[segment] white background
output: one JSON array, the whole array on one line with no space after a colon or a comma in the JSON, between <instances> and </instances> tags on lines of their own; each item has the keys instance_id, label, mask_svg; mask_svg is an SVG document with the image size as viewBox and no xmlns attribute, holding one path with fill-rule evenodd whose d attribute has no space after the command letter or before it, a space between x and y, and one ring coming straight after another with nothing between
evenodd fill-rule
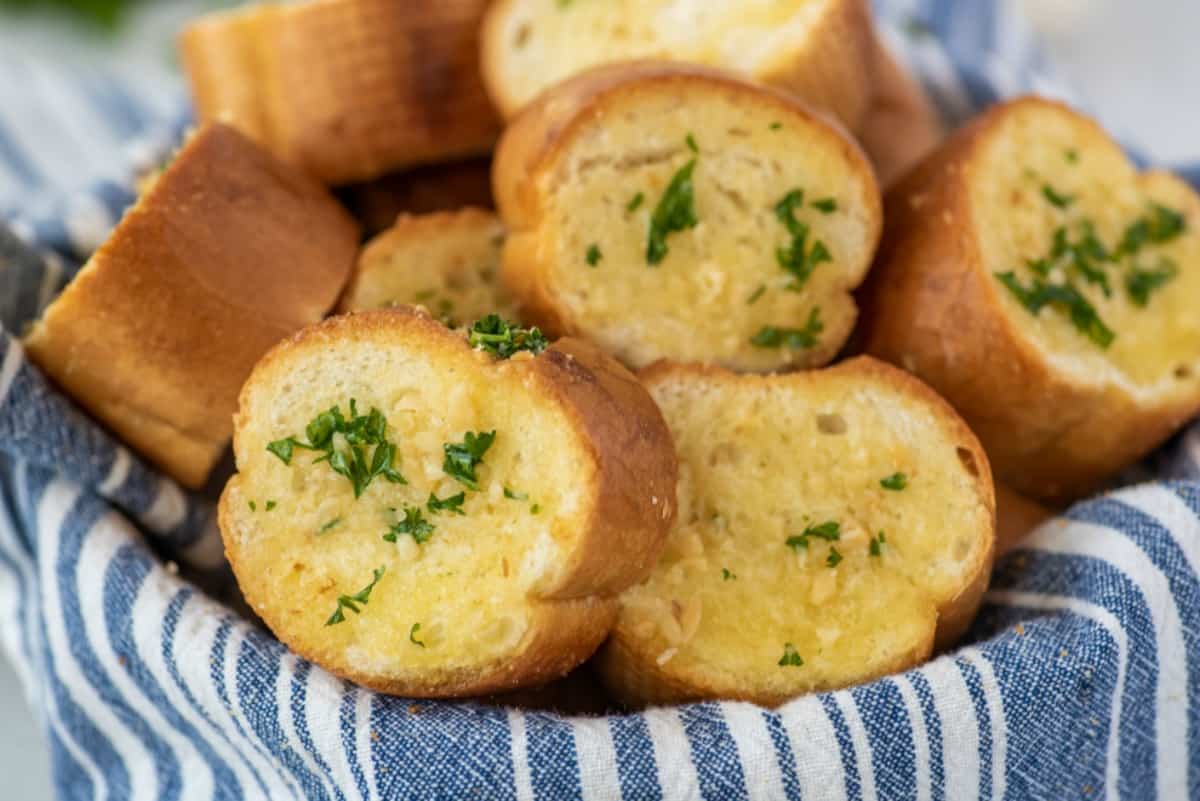
<instances>
[{"instance_id":1,"label":"white background","mask_svg":"<svg viewBox=\"0 0 1200 801\"><path fill-rule=\"evenodd\" d=\"M1122 137L1165 160L1200 162L1200 46L1195 37L1200 28L1200 1L1182 0L996 0L1022 4L1044 36L1052 54L1066 76L1081 89L1101 118ZM170 40L180 21L195 10L212 8L213 0L182 0L149 4L125 33L116 39L78 33L68 38L60 21L0 19L0 49L34 53L61 60L102 60L143 76L149 72L162 73L160 87L165 92L174 86ZM40 729L29 714L14 674L0 658L0 795L19 801L50 801L49 762ZM12 614L0 609L0 626L11 625Z\"/></svg>"}]
</instances>

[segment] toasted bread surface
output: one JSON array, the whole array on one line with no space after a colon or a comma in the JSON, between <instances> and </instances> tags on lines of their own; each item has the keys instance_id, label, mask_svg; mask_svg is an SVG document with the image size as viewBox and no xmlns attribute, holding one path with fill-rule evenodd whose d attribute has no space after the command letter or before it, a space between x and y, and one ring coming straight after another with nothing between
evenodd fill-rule
<instances>
[{"instance_id":1,"label":"toasted bread surface","mask_svg":"<svg viewBox=\"0 0 1200 801\"><path fill-rule=\"evenodd\" d=\"M673 516L675 465L668 432L653 402L630 374L589 344L565 339L536 357L524 352L504 361L471 349L464 338L411 308L346 315L305 330L264 357L243 390L236 420L235 449L238 471L221 497L220 522L227 553L248 602L284 643L335 673L384 692L430 697L488 694L556 679L588 657L606 636L615 614L614 594L649 574ZM390 465L403 479L380 472L362 488L335 467L340 463L297 445L285 462L276 443L291 437L310 444L321 439L310 423L335 406L346 420L378 414L377 429L394 450L382 458L368 446L364 464ZM453 467L451 455L473 445L475 458L466 473ZM335 436L332 449L347 453L352 443Z\"/></svg>"},{"instance_id":2,"label":"toasted bread surface","mask_svg":"<svg viewBox=\"0 0 1200 801\"><path fill-rule=\"evenodd\" d=\"M552 332L588 336L628 364L641 367L660 359L710 362L745 371L821 365L833 358L852 329L857 313L851 293L867 270L881 227L879 194L869 163L851 140L789 97L704 68L673 64L643 63L599 68L563 84L532 106L506 130L492 169L497 205L510 233L503 255L503 275L526 315Z\"/></svg>"},{"instance_id":3,"label":"toasted bread surface","mask_svg":"<svg viewBox=\"0 0 1200 801\"><path fill-rule=\"evenodd\" d=\"M340 187L337 194L360 222L368 235L375 235L391 227L401 214L421 215L458 210L467 207L494 209L491 191L491 161L490 157L417 167L389 174L374 180Z\"/></svg>"},{"instance_id":4,"label":"toasted bread surface","mask_svg":"<svg viewBox=\"0 0 1200 801\"><path fill-rule=\"evenodd\" d=\"M808 691L839 688L913 666L961 636L974 616L990 570L994 541L995 498L986 456L968 428L945 402L913 377L873 359L859 358L824 370L773 376L736 375L717 368L657 364L642 373L643 381L662 409L674 437L680 468L678 515L663 556L649 580L623 593L617 626L598 660L607 685L616 696L632 704L677 702L708 698L733 698L774 705Z\"/></svg>"},{"instance_id":5,"label":"toasted bread surface","mask_svg":"<svg viewBox=\"0 0 1200 801\"><path fill-rule=\"evenodd\" d=\"M484 80L494 102L510 118L546 88L597 65L641 59L665 59L723 68L796 94L816 107L834 114L851 129L856 131L868 107L874 55L871 15L862 0L729 0L578 2L565 5L555 0L497 0L487 11L482 36Z\"/></svg>"},{"instance_id":6,"label":"toasted bread surface","mask_svg":"<svg viewBox=\"0 0 1200 801\"><path fill-rule=\"evenodd\" d=\"M499 278L500 253L504 239L504 227L494 213L478 209L463 209L456 212L443 212L420 216L402 215L391 228L368 243L361 253L352 279L338 306L342 312L398 305L421 305L450 327L468 324L491 313L497 313L509 320L517 320L517 310Z\"/></svg>"},{"instance_id":7,"label":"toasted bread surface","mask_svg":"<svg viewBox=\"0 0 1200 801\"><path fill-rule=\"evenodd\" d=\"M199 130L121 220L112 234L34 326L26 341L30 358L87 410L138 451L186 486L200 487L228 441L239 388L259 357L278 341L318 319L333 305L352 267L357 245L357 226L320 185L274 158L232 128L215 124Z\"/></svg>"},{"instance_id":8,"label":"toasted bread surface","mask_svg":"<svg viewBox=\"0 0 1200 801\"><path fill-rule=\"evenodd\" d=\"M1095 489L1110 476L1154 448L1200 409L1200 320L1195 313L1200 284L1200 198L1180 180L1160 171L1139 174L1120 149L1096 124L1059 103L1027 97L995 107L952 138L889 195L885 242L864 298L862 341L866 350L914 372L943 393L979 434L1000 477L1019 492L1048 501L1066 501Z\"/></svg>"},{"instance_id":9,"label":"toasted bread surface","mask_svg":"<svg viewBox=\"0 0 1200 801\"><path fill-rule=\"evenodd\" d=\"M267 4L211 14L189 25L180 36L180 50L200 118L228 120L285 160L298 165L330 184L367 180L399 168L484 153L494 144L500 125L482 87L478 63L478 28L487 0L423 0L414 3L389 0L310 0L293 4Z\"/></svg>"}]
</instances>

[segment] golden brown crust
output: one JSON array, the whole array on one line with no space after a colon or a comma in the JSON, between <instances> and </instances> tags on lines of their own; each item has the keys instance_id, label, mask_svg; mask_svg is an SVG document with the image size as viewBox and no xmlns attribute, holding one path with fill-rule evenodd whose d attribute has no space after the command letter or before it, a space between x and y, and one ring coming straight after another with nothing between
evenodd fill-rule
<instances>
[{"instance_id":1,"label":"golden brown crust","mask_svg":"<svg viewBox=\"0 0 1200 801\"><path fill-rule=\"evenodd\" d=\"M491 158L478 158L459 162L424 166L389 174L371 181L340 187L337 194L361 223L367 236L372 236L392 226L398 216L404 214L421 215L472 207L494 209L491 191Z\"/></svg>"},{"instance_id":2,"label":"golden brown crust","mask_svg":"<svg viewBox=\"0 0 1200 801\"><path fill-rule=\"evenodd\" d=\"M860 293L861 324L858 338L864 351L910 370L941 392L970 424L987 449L998 477L1019 492L1050 503L1065 502L1094 490L1118 470L1144 456L1200 410L1200 397L1142 404L1123 389L1110 383L1079 381L1055 368L1040 349L1001 308L996 279L986 272L973 227L985 223L974 219L968 191L973 156L982 139L1010 113L1037 106L1075 114L1060 103L1031 96L993 107L963 128L898 184L886 197L884 237L876 264ZM1109 139L1096 124L1086 120L1096 138Z\"/></svg>"},{"instance_id":3,"label":"golden brown crust","mask_svg":"<svg viewBox=\"0 0 1200 801\"><path fill-rule=\"evenodd\" d=\"M264 590L261 577L247 573L241 552L246 500L242 495L243 475L234 475L221 498L219 520L227 555L248 602L285 644L334 673L382 692L420 697L458 697L502 692L556 680L591 656L610 631L617 611L615 594L643 576L658 558L674 512L650 501L652 491L673 498L676 468L669 433L654 403L634 377L612 359L586 343L564 340L534 358L492 362L480 356L479 370L516 370L526 374L532 391L549 395L564 407L593 458L595 483L589 490L588 512L574 554L552 585L538 588L528 599L532 609L530 626L517 651L476 669L390 676L363 670L339 648L311 648L292 635L288 621L257 601ZM313 347L333 347L349 338L383 342L419 339L431 353L471 350L465 339L411 306L337 316L302 330L264 355L243 390L236 419L235 452L240 458L246 446L239 439L254 422L247 416L258 375L266 375L290 363L293 355Z\"/></svg>"},{"instance_id":4,"label":"golden brown crust","mask_svg":"<svg viewBox=\"0 0 1200 801\"><path fill-rule=\"evenodd\" d=\"M996 554L997 558L1018 547L1025 537L1037 527L1055 515L1054 510L1017 493L1002 483L997 481L996 488L997 514L997 537Z\"/></svg>"},{"instance_id":5,"label":"golden brown crust","mask_svg":"<svg viewBox=\"0 0 1200 801\"><path fill-rule=\"evenodd\" d=\"M851 130L858 131L869 107L871 76L874 66L874 31L871 15L864 0L835 0L803 41L795 42L792 50L776 54L775 58L761 61L754 72L746 77L791 93L817 108L831 113ZM483 78L489 94L505 118L512 119L535 99L520 96L505 78L504 61L509 44L503 31L519 0L495 0L485 15L481 32ZM643 56L667 59L678 58L682 63L694 60L672 53L655 52ZM600 65L582 64L577 74ZM733 64L712 63L713 67L735 68Z\"/></svg>"},{"instance_id":6,"label":"golden brown crust","mask_svg":"<svg viewBox=\"0 0 1200 801\"><path fill-rule=\"evenodd\" d=\"M33 329L27 341L30 357L83 406L138 451L187 487L200 487L228 441L238 390L256 361L267 349L296 329L320 319L335 300L352 266L357 242L356 226L322 187L277 161L230 127L206 126L191 138L146 195L126 213L114 232Z\"/></svg>"},{"instance_id":7,"label":"golden brown crust","mask_svg":"<svg viewBox=\"0 0 1200 801\"><path fill-rule=\"evenodd\" d=\"M862 125L859 140L874 165L880 184L886 190L939 145L946 134L936 110L921 87L880 41L877 45L872 98Z\"/></svg>"},{"instance_id":8,"label":"golden brown crust","mask_svg":"<svg viewBox=\"0 0 1200 801\"><path fill-rule=\"evenodd\" d=\"M799 385L815 384L831 373L850 374L866 385L884 385L898 394L930 407L949 441L957 443L959 459L970 477L980 505L988 512L991 523L986 531L978 532L987 545L977 551L977 557L965 572L963 587L955 596L936 603L936 620L930 619L927 637L874 671L846 677L846 681L816 690L833 689L882 677L918 665L937 651L953 645L968 629L981 603L992 568L995 543L996 494L987 457L977 438L947 402L928 386L903 371L869 357L856 357L823 370L757 377L741 376L716 366L659 362L638 372L639 379L647 386L682 375L706 376L710 381L734 383L748 380ZM659 664L655 655L638 648L637 638L618 624L597 656L596 665L608 691L625 705L636 707L652 704L668 704L726 697L775 707L793 696L766 695L748 686L733 688L700 670L685 677Z\"/></svg>"},{"instance_id":9,"label":"golden brown crust","mask_svg":"<svg viewBox=\"0 0 1200 801\"><path fill-rule=\"evenodd\" d=\"M180 49L200 119L228 119L279 156L331 184L367 180L399 168L484 153L494 142L500 127L479 78L477 28L487 0L424 0L399 3L392 0L312 0L297 5L265 5L211 15L189 25L180 36Z\"/></svg>"}]
</instances>

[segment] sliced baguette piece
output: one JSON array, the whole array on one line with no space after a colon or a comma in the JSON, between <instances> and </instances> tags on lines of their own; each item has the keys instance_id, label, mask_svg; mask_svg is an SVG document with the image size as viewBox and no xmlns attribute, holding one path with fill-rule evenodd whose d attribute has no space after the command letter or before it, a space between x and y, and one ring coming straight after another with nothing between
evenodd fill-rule
<instances>
[{"instance_id":1,"label":"sliced baguette piece","mask_svg":"<svg viewBox=\"0 0 1200 801\"><path fill-rule=\"evenodd\" d=\"M453 159L488 152L499 132L499 122L482 87L478 63L478 28L487 0L442 0L416 3L391 0L310 0L292 4L270 3L207 15L184 29L178 42L199 118L228 120L286 161L297 164L331 185L366 180L406 166Z\"/></svg>"},{"instance_id":2,"label":"sliced baguette piece","mask_svg":"<svg viewBox=\"0 0 1200 801\"><path fill-rule=\"evenodd\" d=\"M541 98L507 129L494 160L494 189L499 211L510 232L503 255L503 275L527 316L555 334L585 335L636 368L663 359L716 363L733 369L758 371L818 366L832 360L852 330L857 312L851 293L868 269L881 229L881 200L870 165L853 141L791 97L703 67L645 62L597 68L564 84Z\"/></svg>"},{"instance_id":3,"label":"sliced baguette piece","mask_svg":"<svg viewBox=\"0 0 1200 801\"><path fill-rule=\"evenodd\" d=\"M932 102L918 82L881 41L878 46L871 101L858 137L863 148L870 158L881 186L886 190L931 152L945 139L946 131Z\"/></svg>"},{"instance_id":4,"label":"sliced baguette piece","mask_svg":"<svg viewBox=\"0 0 1200 801\"><path fill-rule=\"evenodd\" d=\"M392 173L370 181L340 187L336 194L361 223L367 235L373 236L391 227L401 214L421 215L472 207L494 209L491 188L491 161L489 157L419 167Z\"/></svg>"},{"instance_id":5,"label":"sliced baguette piece","mask_svg":"<svg viewBox=\"0 0 1200 801\"><path fill-rule=\"evenodd\" d=\"M352 279L338 306L342 312L402 305L422 305L451 328L467 324L494 312L508 320L518 320L517 310L499 277L499 263L505 228L494 213L477 208L418 216L402 215L391 229L372 239L361 253Z\"/></svg>"},{"instance_id":6,"label":"sliced baguette piece","mask_svg":"<svg viewBox=\"0 0 1200 801\"><path fill-rule=\"evenodd\" d=\"M832 114L852 130L857 130L868 108L875 48L870 13L862 0L577 0L566 4L557 0L496 0L489 9L482 28L482 62L485 83L497 107L510 119L546 88L597 65L641 59L664 59L721 68L787 91Z\"/></svg>"},{"instance_id":7,"label":"sliced baguette piece","mask_svg":"<svg viewBox=\"0 0 1200 801\"><path fill-rule=\"evenodd\" d=\"M991 569L996 501L986 455L966 425L934 392L904 372L862 356L823 370L771 376L738 375L716 368L659 364L640 376L666 417L679 458L678 515L663 556L649 580L623 593L617 625L597 662L613 695L630 705L675 703L703 699L739 699L772 706L807 692L840 688L915 666L962 635L974 617Z\"/></svg>"},{"instance_id":8,"label":"sliced baguette piece","mask_svg":"<svg viewBox=\"0 0 1200 801\"><path fill-rule=\"evenodd\" d=\"M193 135L118 224L115 230L34 326L25 342L31 359L82 406L126 442L186 487L200 488L228 442L239 389L256 362L271 346L300 328L321 319L337 299L353 265L359 239L356 225L322 186L277 160L231 127L210 124Z\"/></svg>"},{"instance_id":9,"label":"sliced baguette piece","mask_svg":"<svg viewBox=\"0 0 1200 801\"><path fill-rule=\"evenodd\" d=\"M421 697L484 695L555 680L586 659L604 639L616 614L615 594L650 573L673 517L676 468L669 433L653 402L631 374L587 342L563 339L535 357L526 351L500 361L417 310L405 307L337 317L303 331L264 356L241 392L234 445L238 472L223 492L218 515L225 548L246 599L282 642L332 672L382 692ZM336 471L342 456L320 461L321 452L277 444L293 437L305 444L321 443L322 413L337 407L346 420L381 415L367 427L395 448L381 457L378 437L364 445L364 468L378 468L366 486ZM451 500L461 492L460 513L431 508L430 498ZM331 446L341 455L352 448L340 433ZM474 433L495 438L482 449Z\"/></svg>"},{"instance_id":10,"label":"sliced baguette piece","mask_svg":"<svg viewBox=\"0 0 1200 801\"><path fill-rule=\"evenodd\" d=\"M1094 122L1057 103L1030 97L999 105L965 127L902 182L889 197L885 244L864 296L862 343L866 351L909 369L944 394L982 439L1000 479L1022 494L1049 502L1064 502L1097 489L1104 481L1157 446L1200 410L1200 197L1180 179L1158 170L1139 174L1120 148ZM1056 287L1042 292L1053 301L1038 308L1038 298L1013 292L1031 293L1039 282Z\"/></svg>"}]
</instances>

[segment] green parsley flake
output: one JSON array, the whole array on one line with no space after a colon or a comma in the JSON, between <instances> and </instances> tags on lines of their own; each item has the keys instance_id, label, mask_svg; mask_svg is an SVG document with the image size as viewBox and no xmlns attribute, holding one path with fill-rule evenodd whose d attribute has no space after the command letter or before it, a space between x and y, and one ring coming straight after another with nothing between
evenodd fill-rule
<instances>
[{"instance_id":1,"label":"green parsley flake","mask_svg":"<svg viewBox=\"0 0 1200 801\"><path fill-rule=\"evenodd\" d=\"M766 348L775 348L786 347L794 350L811 349L819 344L819 336L825 328L819 318L819 307L812 309L809 318L804 328L799 329L765 326L751 338L750 342L757 347Z\"/></svg>"},{"instance_id":2,"label":"green parsley flake","mask_svg":"<svg viewBox=\"0 0 1200 801\"><path fill-rule=\"evenodd\" d=\"M600 247L595 242L588 247L586 254L586 260L588 265L592 267L597 266L603 257Z\"/></svg>"},{"instance_id":3,"label":"green parsley flake","mask_svg":"<svg viewBox=\"0 0 1200 801\"><path fill-rule=\"evenodd\" d=\"M787 248L777 248L776 253L777 260L782 268L793 276L787 287L790 291L800 291L819 264L832 261L832 257L824 243L815 239L810 249L808 245L809 225L796 219L795 211L804 207L804 192L800 189L792 189L774 207L777 219L786 227L793 240Z\"/></svg>"},{"instance_id":4,"label":"green parsley flake","mask_svg":"<svg viewBox=\"0 0 1200 801\"><path fill-rule=\"evenodd\" d=\"M838 207L837 200L831 197L816 200L810 205L823 214L830 214L836 211Z\"/></svg>"},{"instance_id":5,"label":"green parsley flake","mask_svg":"<svg viewBox=\"0 0 1200 801\"><path fill-rule=\"evenodd\" d=\"M783 127L781 122L775 121L769 125L769 129L773 131L778 131Z\"/></svg>"},{"instance_id":6,"label":"green parsley flake","mask_svg":"<svg viewBox=\"0 0 1200 801\"><path fill-rule=\"evenodd\" d=\"M506 498L519 501L523 501L528 500L529 497L527 493L515 491L505 486L503 491Z\"/></svg>"},{"instance_id":7,"label":"green parsley flake","mask_svg":"<svg viewBox=\"0 0 1200 801\"><path fill-rule=\"evenodd\" d=\"M760 285L750 296L747 301L747 305L752 305L760 299L765 293L767 289L766 285Z\"/></svg>"},{"instance_id":8,"label":"green parsley flake","mask_svg":"<svg viewBox=\"0 0 1200 801\"><path fill-rule=\"evenodd\" d=\"M266 449L282 460L285 465L290 465L294 450L299 448L323 453L313 463L328 462L334 472L344 476L350 481L356 498L360 497L375 477L381 476L391 483L407 484L406 480L393 465L396 455L396 445L386 438L387 423L382 413L373 407L368 415L358 415L355 398L349 401L349 418L343 415L338 405L317 415L306 427L307 443L292 437L271 442ZM335 448L335 435L340 435L347 446L343 449Z\"/></svg>"},{"instance_id":9,"label":"green parsley flake","mask_svg":"<svg viewBox=\"0 0 1200 801\"><path fill-rule=\"evenodd\" d=\"M1163 287L1178 275L1178 266L1172 259L1162 258L1157 268L1146 270L1135 266L1126 276L1126 289L1132 302L1139 307L1146 307L1149 302L1151 293Z\"/></svg>"},{"instance_id":10,"label":"green parsley flake","mask_svg":"<svg viewBox=\"0 0 1200 801\"><path fill-rule=\"evenodd\" d=\"M869 547L869 554L873 557L880 557L882 552L882 547L886 542L885 532L880 531L877 536L871 539Z\"/></svg>"},{"instance_id":11,"label":"green parsley flake","mask_svg":"<svg viewBox=\"0 0 1200 801\"><path fill-rule=\"evenodd\" d=\"M834 546L831 546L826 560L826 566L830 568L835 568L843 559L843 557Z\"/></svg>"},{"instance_id":12,"label":"green parsley flake","mask_svg":"<svg viewBox=\"0 0 1200 801\"><path fill-rule=\"evenodd\" d=\"M460 515L466 515L462 508L465 499L465 492L461 492L455 495L449 496L443 499L439 499L431 492L427 501L426 508L432 513L443 513Z\"/></svg>"},{"instance_id":13,"label":"green parsley flake","mask_svg":"<svg viewBox=\"0 0 1200 801\"><path fill-rule=\"evenodd\" d=\"M410 629L409 638L410 642L422 648L426 647L425 643L416 639L416 636L419 632L421 628L421 623L414 623Z\"/></svg>"},{"instance_id":14,"label":"green parsley flake","mask_svg":"<svg viewBox=\"0 0 1200 801\"><path fill-rule=\"evenodd\" d=\"M647 263L652 266L660 264L668 254L667 238L670 234L694 228L699 222L695 208L694 188L692 176L698 160L693 158L673 176L652 216L649 229L646 255Z\"/></svg>"},{"instance_id":15,"label":"green parsley flake","mask_svg":"<svg viewBox=\"0 0 1200 801\"><path fill-rule=\"evenodd\" d=\"M356 614L360 614L359 605L366 606L369 601L369 596L385 572L385 566L381 566L373 571L373 580L365 587L354 595L343 595L338 597L336 610L326 622L325 626L331 626L344 622L346 618L344 613L347 609Z\"/></svg>"},{"instance_id":16,"label":"green parsley flake","mask_svg":"<svg viewBox=\"0 0 1200 801\"><path fill-rule=\"evenodd\" d=\"M530 506L530 513L533 515L538 515L541 510L541 505L536 503Z\"/></svg>"},{"instance_id":17,"label":"green parsley flake","mask_svg":"<svg viewBox=\"0 0 1200 801\"><path fill-rule=\"evenodd\" d=\"M317 532L318 536L325 534L343 522L341 517L337 517L327 522L321 526Z\"/></svg>"},{"instance_id":18,"label":"green parsley flake","mask_svg":"<svg viewBox=\"0 0 1200 801\"><path fill-rule=\"evenodd\" d=\"M267 500L265 507L266 511L271 511L276 508L277 504L275 500Z\"/></svg>"},{"instance_id":19,"label":"green parsley flake","mask_svg":"<svg viewBox=\"0 0 1200 801\"><path fill-rule=\"evenodd\" d=\"M463 443L444 443L444 458L443 469L446 474L472 490L479 490L476 468L483 460L484 455L494 442L496 435L495 431L489 432L466 432Z\"/></svg>"},{"instance_id":20,"label":"green parsley flake","mask_svg":"<svg viewBox=\"0 0 1200 801\"><path fill-rule=\"evenodd\" d=\"M404 510L404 518L391 526L389 532L382 537L385 541L395 543L400 535L410 535L417 544L422 544L430 539L435 528L431 523L424 518L419 507L406 506Z\"/></svg>"},{"instance_id":21,"label":"green parsley flake","mask_svg":"<svg viewBox=\"0 0 1200 801\"><path fill-rule=\"evenodd\" d=\"M1048 184L1043 184L1041 191L1046 200L1059 209L1067 209L1074 201L1076 196L1062 194L1058 193L1053 187Z\"/></svg>"},{"instance_id":22,"label":"green parsley flake","mask_svg":"<svg viewBox=\"0 0 1200 801\"><path fill-rule=\"evenodd\" d=\"M257 510L256 502L252 500L251 499L248 503L249 509L253 512Z\"/></svg>"},{"instance_id":23,"label":"green parsley flake","mask_svg":"<svg viewBox=\"0 0 1200 801\"><path fill-rule=\"evenodd\" d=\"M736 580L737 576L733 572L726 568L722 568L722 577L724 581Z\"/></svg>"},{"instance_id":24,"label":"green parsley flake","mask_svg":"<svg viewBox=\"0 0 1200 801\"><path fill-rule=\"evenodd\" d=\"M808 527L799 535L790 537L784 542L787 546L797 550L801 548L807 549L811 538L821 539L829 542L840 541L840 523L836 521L828 521L818 525Z\"/></svg>"},{"instance_id":25,"label":"green parsley flake","mask_svg":"<svg viewBox=\"0 0 1200 801\"><path fill-rule=\"evenodd\" d=\"M691 150L695 154L699 154L699 150L693 134L689 132L686 136L685 141L689 150Z\"/></svg>"},{"instance_id":26,"label":"green parsley flake","mask_svg":"<svg viewBox=\"0 0 1200 801\"><path fill-rule=\"evenodd\" d=\"M1082 334L1102 348L1108 348L1117 335L1104 324L1095 309L1074 287L1067 284L1055 285L1036 278L1028 288L1023 286L1013 272L995 273L997 278L1029 312L1036 315L1045 306L1057 307L1067 313L1074 327Z\"/></svg>"},{"instance_id":27,"label":"green parsley flake","mask_svg":"<svg viewBox=\"0 0 1200 801\"><path fill-rule=\"evenodd\" d=\"M1074 164L1078 163L1079 159L1079 153L1076 149L1072 149L1065 150L1064 155L1065 160L1069 163Z\"/></svg>"},{"instance_id":28,"label":"green parsley flake","mask_svg":"<svg viewBox=\"0 0 1200 801\"><path fill-rule=\"evenodd\" d=\"M805 663L793 644L789 642L785 644L784 652L778 663L779 666L787 666L800 667Z\"/></svg>"},{"instance_id":29,"label":"green parsley flake","mask_svg":"<svg viewBox=\"0 0 1200 801\"><path fill-rule=\"evenodd\" d=\"M537 327L523 328L517 323L506 321L496 314L490 314L473 323L469 329L468 342L472 348L488 352L500 359L507 359L518 352L527 351L535 355L542 353L550 345L549 341Z\"/></svg>"},{"instance_id":30,"label":"green parsley flake","mask_svg":"<svg viewBox=\"0 0 1200 801\"><path fill-rule=\"evenodd\" d=\"M633 213L643 204L645 197L644 193L639 191L628 203L625 210L629 213Z\"/></svg>"},{"instance_id":31,"label":"green parsley flake","mask_svg":"<svg viewBox=\"0 0 1200 801\"><path fill-rule=\"evenodd\" d=\"M884 489L892 491L903 491L907 486L907 478L905 474L901 472L897 472L892 475L880 480L880 484Z\"/></svg>"}]
</instances>

